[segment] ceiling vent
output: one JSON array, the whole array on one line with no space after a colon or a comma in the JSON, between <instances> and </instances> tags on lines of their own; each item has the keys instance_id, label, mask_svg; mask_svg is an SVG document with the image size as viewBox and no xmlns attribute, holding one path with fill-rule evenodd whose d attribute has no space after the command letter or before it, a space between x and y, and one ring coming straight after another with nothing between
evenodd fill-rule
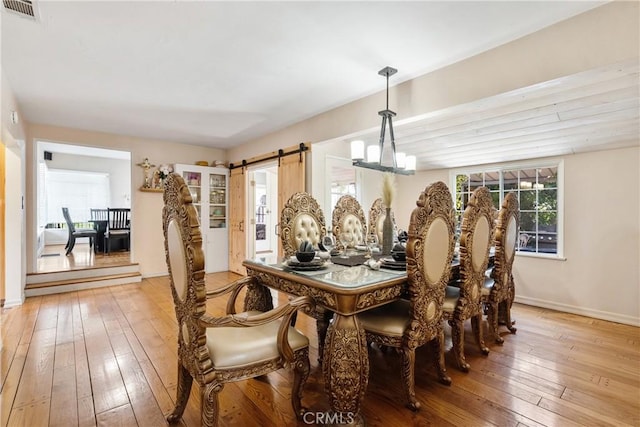
<instances>
[{"instance_id":1,"label":"ceiling vent","mask_svg":"<svg viewBox=\"0 0 640 427\"><path fill-rule=\"evenodd\" d=\"M32 0L3 0L3 4L6 10L24 17L35 20L36 18L34 5Z\"/></svg>"}]
</instances>

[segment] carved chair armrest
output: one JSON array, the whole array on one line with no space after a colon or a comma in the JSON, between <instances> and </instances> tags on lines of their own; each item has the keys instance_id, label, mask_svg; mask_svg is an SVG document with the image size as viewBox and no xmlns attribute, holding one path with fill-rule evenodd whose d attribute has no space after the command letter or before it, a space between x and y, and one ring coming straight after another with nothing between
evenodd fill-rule
<instances>
[{"instance_id":1,"label":"carved chair armrest","mask_svg":"<svg viewBox=\"0 0 640 427\"><path fill-rule=\"evenodd\" d=\"M287 304L275 308L267 312L251 315L247 313L232 314L228 314L222 317L214 317L204 314L198 319L200 326L205 328L216 327L249 327L263 325L282 318L279 328L277 341L279 353L289 362L293 361L293 351L288 340L288 330L291 323L292 316L300 309L309 314L315 306L311 297L307 296L301 296L292 300Z\"/></svg>"},{"instance_id":2,"label":"carved chair armrest","mask_svg":"<svg viewBox=\"0 0 640 427\"><path fill-rule=\"evenodd\" d=\"M219 297L228 293L232 293L227 302L226 311L227 314L235 314L236 312L235 307L237 298L242 289L247 285L257 283L256 279L253 277L244 277L233 282L214 290L206 291L206 299Z\"/></svg>"}]
</instances>

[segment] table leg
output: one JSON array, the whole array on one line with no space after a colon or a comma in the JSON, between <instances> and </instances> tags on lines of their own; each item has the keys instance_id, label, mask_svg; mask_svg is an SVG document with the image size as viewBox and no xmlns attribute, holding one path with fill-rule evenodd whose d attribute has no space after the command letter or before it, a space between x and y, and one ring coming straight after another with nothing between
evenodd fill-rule
<instances>
[{"instance_id":1,"label":"table leg","mask_svg":"<svg viewBox=\"0 0 640 427\"><path fill-rule=\"evenodd\" d=\"M329 326L325 342L323 361L323 371L326 391L335 421L340 420L336 425L343 425L364 426L364 419L360 414L360 406L368 383L369 365L366 336L355 315L346 316L335 313L333 324Z\"/></svg>"},{"instance_id":2,"label":"table leg","mask_svg":"<svg viewBox=\"0 0 640 427\"><path fill-rule=\"evenodd\" d=\"M273 300L269 288L260 284L253 283L247 286L247 291L245 295L244 306L244 311L248 311L255 310L265 312L273 309Z\"/></svg>"}]
</instances>

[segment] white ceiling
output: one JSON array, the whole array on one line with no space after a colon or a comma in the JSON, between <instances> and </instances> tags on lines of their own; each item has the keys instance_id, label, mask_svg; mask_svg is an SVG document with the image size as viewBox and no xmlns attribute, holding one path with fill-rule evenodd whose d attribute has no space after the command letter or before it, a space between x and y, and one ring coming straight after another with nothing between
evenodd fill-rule
<instances>
[{"instance_id":1,"label":"white ceiling","mask_svg":"<svg viewBox=\"0 0 640 427\"><path fill-rule=\"evenodd\" d=\"M391 84L396 84L485 51L600 5L604 2L549 1L309 2L40 2L36 4L39 17L35 22L2 10L2 68L26 118L30 122L226 148L231 147L384 89L384 81L376 72L387 64L400 69ZM507 111L510 117L497 118L480 105L462 107L424 118L430 126L427 133L418 121L403 129L398 123L397 138L405 148L417 150L421 168L454 164L447 156L434 162L419 152L425 141L443 142L456 141L456 147L486 138L496 131L518 132L508 122L527 120L515 111ZM542 110L536 120L554 119L547 102L522 102L522 108ZM484 130L460 121L460 115L470 109ZM505 106L508 96L496 103L496 111ZM451 136L462 132L465 143Z\"/></svg>"}]
</instances>

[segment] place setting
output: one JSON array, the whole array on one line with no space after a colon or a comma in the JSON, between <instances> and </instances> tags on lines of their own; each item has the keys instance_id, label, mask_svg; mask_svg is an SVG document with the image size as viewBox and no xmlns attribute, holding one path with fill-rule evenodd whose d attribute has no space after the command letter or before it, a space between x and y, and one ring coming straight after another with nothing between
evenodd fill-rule
<instances>
[{"instance_id":1,"label":"place setting","mask_svg":"<svg viewBox=\"0 0 640 427\"><path fill-rule=\"evenodd\" d=\"M300 245L295 255L288 258L282 262L282 266L288 269L296 271L315 271L328 268L329 264L328 260L329 258L329 254L323 254L323 251L316 252L316 250L310 242L304 240Z\"/></svg>"},{"instance_id":2,"label":"place setting","mask_svg":"<svg viewBox=\"0 0 640 427\"><path fill-rule=\"evenodd\" d=\"M401 243L396 243L391 252L390 256L386 256L379 259L381 269L382 268L394 270L406 270L406 250L405 246Z\"/></svg>"}]
</instances>

